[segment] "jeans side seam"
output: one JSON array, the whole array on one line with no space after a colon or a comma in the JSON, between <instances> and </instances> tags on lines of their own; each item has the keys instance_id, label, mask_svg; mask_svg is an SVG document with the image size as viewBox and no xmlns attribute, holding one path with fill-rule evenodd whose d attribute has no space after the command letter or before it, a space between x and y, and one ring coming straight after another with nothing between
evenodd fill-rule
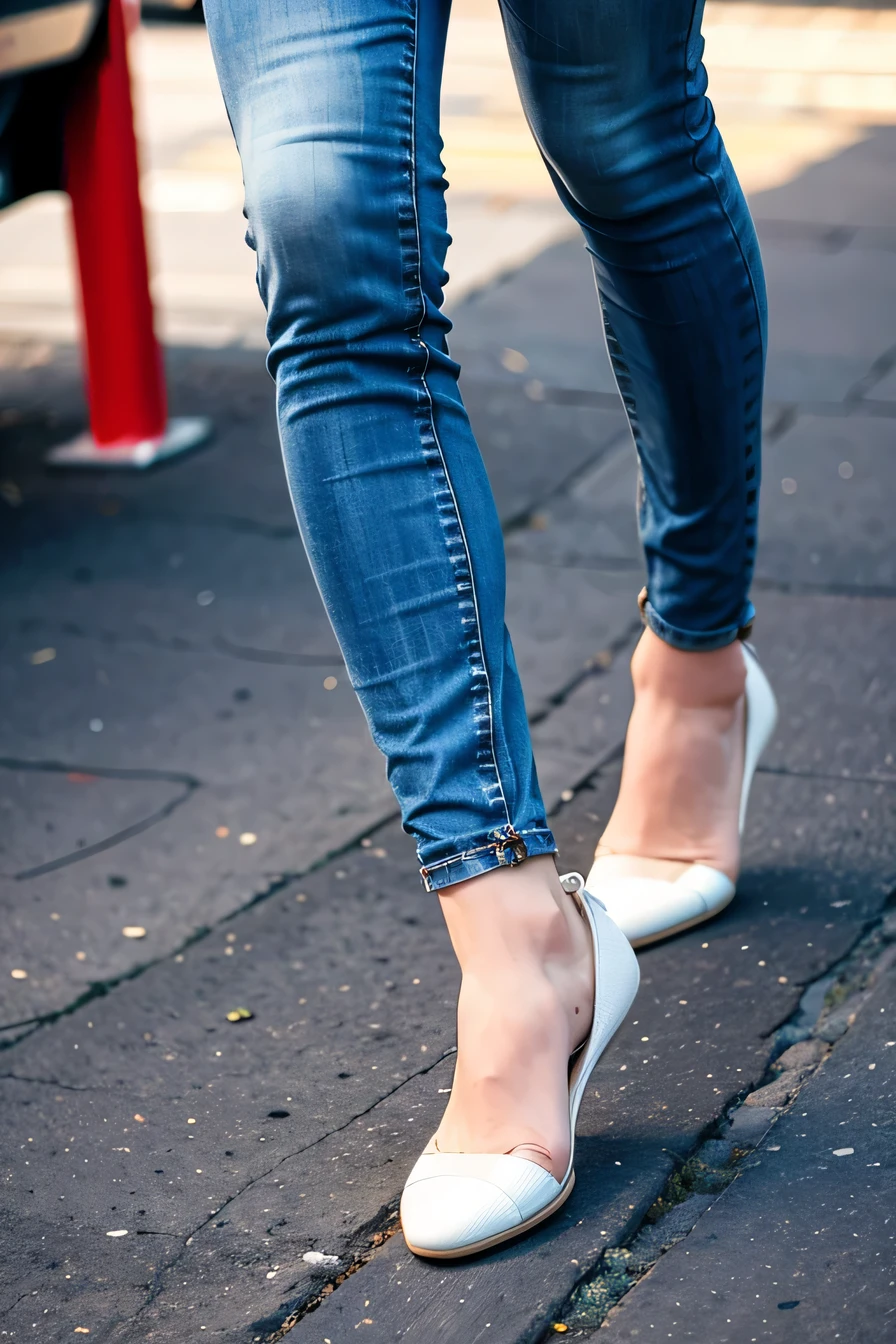
<instances>
[{"instance_id":1,"label":"jeans side seam","mask_svg":"<svg viewBox=\"0 0 896 1344\"><path fill-rule=\"evenodd\" d=\"M752 299L759 340L760 393L767 354L767 341L763 332L762 314L753 274L738 232L714 177L702 169L698 162L698 151L701 142L695 141L692 162L694 168L711 186L736 247L745 271ZM745 601L748 601L755 567L755 546L758 523L758 485L753 488L754 500L752 505L749 500L751 473L745 476L743 552L743 569L747 576ZM701 0L692 0L692 9L685 50L685 105L687 105L689 68L687 54L701 7ZM761 474L761 445L762 437L760 396L758 447L757 460ZM712 129L718 129L712 102L707 98L711 112ZM750 621L746 627L751 631L754 622ZM749 440L746 454L750 455ZM685 132L689 133L685 119ZM743 610L739 620L743 621Z\"/></svg>"},{"instance_id":2,"label":"jeans side seam","mask_svg":"<svg viewBox=\"0 0 896 1344\"><path fill-rule=\"evenodd\" d=\"M423 352L423 367L419 376L425 397L431 431L459 532L467 569L476 630L476 644L486 691L489 749L497 787L508 828L513 829L497 756L495 743L493 695L486 659L478 598L470 549L459 506L435 420L435 406L427 378L430 362L429 348L421 336L426 314L426 300L423 282L423 260L417 192L417 68L420 0L413 0L413 55L411 75L411 120L409 153L410 195L414 221L416 254L416 285L420 304L419 319L411 337Z\"/></svg>"}]
</instances>

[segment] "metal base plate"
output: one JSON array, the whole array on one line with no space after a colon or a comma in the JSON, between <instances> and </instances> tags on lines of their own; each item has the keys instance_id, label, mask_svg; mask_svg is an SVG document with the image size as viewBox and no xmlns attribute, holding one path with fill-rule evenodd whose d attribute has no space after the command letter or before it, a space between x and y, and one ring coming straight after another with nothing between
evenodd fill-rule
<instances>
[{"instance_id":1,"label":"metal base plate","mask_svg":"<svg viewBox=\"0 0 896 1344\"><path fill-rule=\"evenodd\" d=\"M207 417L179 417L169 421L164 435L146 440L103 446L98 445L89 433L85 433L70 441L54 448L47 454L46 461L53 466L111 469L145 469L159 462L192 449L206 440L212 432L212 421Z\"/></svg>"}]
</instances>

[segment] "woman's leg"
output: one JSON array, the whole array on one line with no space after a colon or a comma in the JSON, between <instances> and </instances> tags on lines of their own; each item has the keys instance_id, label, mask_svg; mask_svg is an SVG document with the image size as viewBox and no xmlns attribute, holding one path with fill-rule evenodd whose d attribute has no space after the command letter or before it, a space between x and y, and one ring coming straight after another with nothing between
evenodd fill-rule
<instances>
[{"instance_id":1,"label":"woman's leg","mask_svg":"<svg viewBox=\"0 0 896 1344\"><path fill-rule=\"evenodd\" d=\"M644 616L648 627L633 660L636 694L619 803L601 844L613 851L736 868L744 667L736 636L753 620L749 591L755 549L765 331L765 293L758 246L748 211L705 96L700 0L501 0L509 46L526 113L562 200L583 229L594 267L610 355L633 433L640 462L639 520L648 573Z\"/></svg>"},{"instance_id":2,"label":"woman's leg","mask_svg":"<svg viewBox=\"0 0 896 1344\"><path fill-rule=\"evenodd\" d=\"M458 369L446 352L447 321L440 312L447 242L437 111L448 0L205 0L210 38L243 166L249 241L258 253L258 284L266 306L283 454L301 532L351 677L387 766L407 830L416 838L426 887L439 892L465 976L460 1003L457 1081L441 1142L445 1150L501 1151L525 1141L549 1149L548 1164L565 1166L569 1124L555 1133L565 1102L568 1052L587 1030L592 992L588 937L553 869L554 842L537 785L523 697L504 621L504 544L489 485L457 387Z\"/></svg>"}]
</instances>

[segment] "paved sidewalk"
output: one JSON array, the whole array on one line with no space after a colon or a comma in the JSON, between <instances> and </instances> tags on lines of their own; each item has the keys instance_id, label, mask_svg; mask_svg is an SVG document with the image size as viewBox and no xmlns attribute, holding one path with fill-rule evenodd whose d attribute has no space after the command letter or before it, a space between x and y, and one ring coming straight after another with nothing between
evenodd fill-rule
<instances>
[{"instance_id":1,"label":"paved sidewalk","mask_svg":"<svg viewBox=\"0 0 896 1344\"><path fill-rule=\"evenodd\" d=\"M209 449L140 479L47 474L44 448L80 428L84 407L72 348L10 335L1 348L0 542L7 578L0 591L0 888L4 904L0 1072L5 1148L0 1338L103 1341L392 1341L531 1344L555 1335L731 1341L887 1340L894 1331L894 928L896 763L894 728L896 405L896 130L883 125L789 181L753 196L770 283L772 328L756 639L781 700L781 724L754 789L739 898L715 923L641 954L642 992L618 1040L598 1068L581 1116L577 1189L562 1213L532 1238L473 1263L433 1266L411 1259L396 1228L397 1195L450 1087L455 968L435 904L426 898L296 537L279 463L269 384L256 350L168 347L174 411L212 414L218 433ZM457 305L454 350L507 531L510 624L531 709L539 768L568 867L583 866L613 799L629 698L626 663L641 572L632 511L635 463L602 348L586 259L569 240Z\"/></svg>"}]
</instances>

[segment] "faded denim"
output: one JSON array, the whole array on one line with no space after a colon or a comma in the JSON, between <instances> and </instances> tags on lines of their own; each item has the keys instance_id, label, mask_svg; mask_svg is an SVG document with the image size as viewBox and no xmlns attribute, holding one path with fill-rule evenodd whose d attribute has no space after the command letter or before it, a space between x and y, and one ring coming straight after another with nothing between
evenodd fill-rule
<instances>
[{"instance_id":1,"label":"faded denim","mask_svg":"<svg viewBox=\"0 0 896 1344\"><path fill-rule=\"evenodd\" d=\"M458 388L441 306L448 241L438 123L440 78L449 9L447 0L205 0L217 69L243 165L249 243L257 252L286 470L301 532L349 671L420 856L425 885L431 890L555 848L536 778L522 693L504 620L504 557L499 519ZM649 574L645 619L664 640L683 649L712 649L730 643L753 617L748 594L755 548L765 330L764 286L755 231L706 99L700 0L503 0L503 18L524 109L562 201L581 226L593 264L611 357L642 469L637 511Z\"/></svg>"}]
</instances>

